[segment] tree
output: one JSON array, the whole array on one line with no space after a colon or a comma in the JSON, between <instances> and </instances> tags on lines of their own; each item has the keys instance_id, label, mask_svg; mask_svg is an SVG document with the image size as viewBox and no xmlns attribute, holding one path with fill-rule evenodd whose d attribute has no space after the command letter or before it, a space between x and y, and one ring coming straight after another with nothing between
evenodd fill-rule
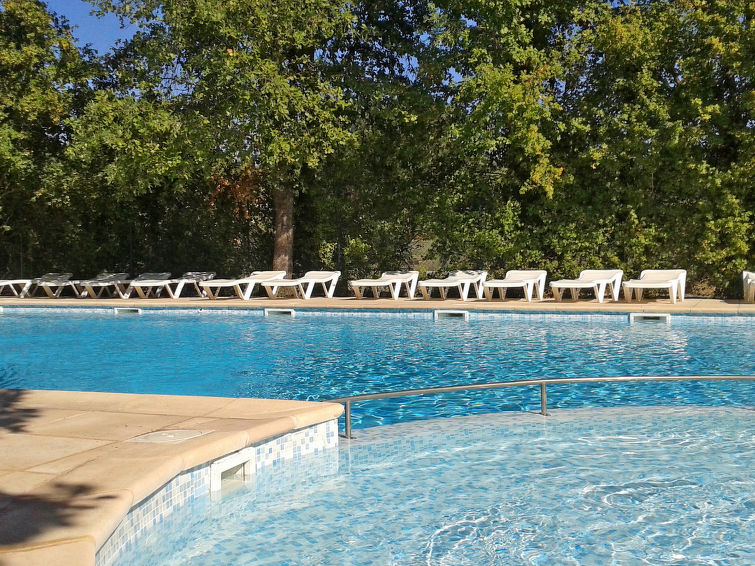
<instances>
[{"instance_id":1,"label":"tree","mask_svg":"<svg viewBox=\"0 0 755 566\"><path fill-rule=\"evenodd\" d=\"M240 0L218 3L179 0L155 1L102 0L96 3L103 10L110 10L140 26L140 30L112 61L112 85L123 97L132 92L136 98L169 104L185 125L212 178L257 179L271 195L275 212L273 268L293 271L293 217L297 194L307 189L299 182L306 170L319 166L325 156L352 139L340 115L347 104L340 89L327 80L319 52L327 42L347 32L350 18L346 5L322 0L301 3L288 0L272 3L255 0Z\"/></svg>"},{"instance_id":2,"label":"tree","mask_svg":"<svg viewBox=\"0 0 755 566\"><path fill-rule=\"evenodd\" d=\"M71 226L66 202L55 197L49 190L61 166L61 157L70 133L65 124L67 117L83 106L90 95L87 79L92 69L91 65L76 47L67 24L48 13L43 4L36 0L5 0L0 7L0 256L3 270L19 275L58 266L64 268L62 244L67 239Z\"/></svg>"}]
</instances>

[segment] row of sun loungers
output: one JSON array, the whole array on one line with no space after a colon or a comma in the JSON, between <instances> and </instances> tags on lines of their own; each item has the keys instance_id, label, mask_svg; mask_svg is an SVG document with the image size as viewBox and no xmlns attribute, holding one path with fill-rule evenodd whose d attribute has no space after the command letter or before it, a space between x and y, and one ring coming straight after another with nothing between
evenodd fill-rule
<instances>
[{"instance_id":1,"label":"row of sun loungers","mask_svg":"<svg viewBox=\"0 0 755 566\"><path fill-rule=\"evenodd\" d=\"M193 285L198 294L203 295L199 285L203 280L214 278L215 272L187 272L179 278L172 279L170 273L161 272L159 273L144 273L133 279L126 273L102 273L93 279L85 280L70 280L72 273L49 273L39 278L33 279L0 280L0 296L6 290L16 297L36 296L39 291L43 291L49 298L59 298L67 288L78 298L90 298L117 297L128 300L135 292L140 298L159 297L164 291L172 298L179 298L186 284Z\"/></svg>"},{"instance_id":2,"label":"row of sun loungers","mask_svg":"<svg viewBox=\"0 0 755 566\"><path fill-rule=\"evenodd\" d=\"M76 281L70 279L71 273L50 273L36 279L0 280L0 295L5 291L16 297L34 296L41 290L50 298L59 298L67 288L78 298L118 297L126 300L135 294L141 298L160 297L164 292L172 299L179 298L186 286L193 286L198 296L219 299L224 289L231 290L234 296L243 300L250 300L256 286L263 288L270 299L276 298L282 288L292 288L297 298L306 300L311 298L316 286L321 285L324 296L333 298L340 271L310 271L300 278L286 279L284 271L257 271L246 277L235 279L215 279L215 272L188 272L177 278L171 278L171 273L144 273L131 280L126 273L101 273L95 279ZM510 288L521 289L528 303L534 299L543 300L547 272L542 270L509 270L503 279L487 280L487 270L461 270L452 272L445 278L418 281L418 271L385 271L379 278L353 280L349 282L357 299L363 299L368 288L376 299L386 288L394 300L398 299L403 288L408 298L413 298L418 290L424 299L430 299L435 288L441 299L446 299L450 289L456 289L461 300L467 301L472 291L480 299L494 300L496 293L502 301ZM667 290L672 303L685 299L686 271L681 269L667 270L644 270L638 279L623 280L623 270L583 270L577 278L552 281L550 285L555 301L562 301L567 291L575 302L578 298L582 289L592 290L597 301L602 304L607 290L613 301L618 301L621 288L627 302L640 301L645 289ZM755 272L744 271L743 282L746 302L755 302Z\"/></svg>"}]
</instances>

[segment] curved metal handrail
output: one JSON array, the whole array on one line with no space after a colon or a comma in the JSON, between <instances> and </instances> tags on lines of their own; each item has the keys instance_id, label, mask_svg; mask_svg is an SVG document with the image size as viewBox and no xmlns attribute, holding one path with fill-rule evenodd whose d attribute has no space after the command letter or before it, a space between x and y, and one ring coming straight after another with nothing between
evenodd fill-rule
<instances>
[{"instance_id":1,"label":"curved metal handrail","mask_svg":"<svg viewBox=\"0 0 755 566\"><path fill-rule=\"evenodd\" d=\"M355 402L408 396L434 394L457 391L470 391L511 387L540 386L541 408L540 414L547 416L547 397L546 386L550 384L580 383L624 382L647 381L755 381L755 375L694 375L690 376L624 376L590 377L551 378L455 385L362 394L332 399L328 401L344 404L345 429L343 434L347 438L352 438L351 431L351 403Z\"/></svg>"}]
</instances>

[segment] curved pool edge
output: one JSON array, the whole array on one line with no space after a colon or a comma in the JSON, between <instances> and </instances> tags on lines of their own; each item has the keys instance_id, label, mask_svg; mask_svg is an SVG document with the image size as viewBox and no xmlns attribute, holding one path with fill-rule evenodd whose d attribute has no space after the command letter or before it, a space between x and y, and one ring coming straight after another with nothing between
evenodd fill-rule
<instances>
[{"instance_id":1,"label":"curved pool edge","mask_svg":"<svg viewBox=\"0 0 755 566\"><path fill-rule=\"evenodd\" d=\"M325 433L337 445L337 420L344 408L339 404L301 401L58 391L0 389L0 454L0 562L3 566L57 564L94 565L96 554L132 510L171 482L187 483L180 479L198 469L209 471L210 462L254 446L264 446L272 464L295 453L321 448ZM178 442L171 436L134 440L150 433L179 430L202 435ZM310 431L329 423L317 443L312 443Z\"/></svg>"}]
</instances>

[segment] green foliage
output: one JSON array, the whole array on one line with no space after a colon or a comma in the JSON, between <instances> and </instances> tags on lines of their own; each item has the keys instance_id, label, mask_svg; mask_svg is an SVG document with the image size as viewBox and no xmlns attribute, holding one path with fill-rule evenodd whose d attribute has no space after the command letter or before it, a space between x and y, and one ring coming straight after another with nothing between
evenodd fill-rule
<instances>
[{"instance_id":1,"label":"green foliage","mask_svg":"<svg viewBox=\"0 0 755 566\"><path fill-rule=\"evenodd\" d=\"M88 64L81 56L66 25L52 18L41 2L34 0L5 0L0 10L0 253L1 271L24 274L64 265L61 260L59 243L71 227L65 203L45 198L45 190L50 177L61 168L60 161L64 141L69 134L64 122L86 99L88 92L86 80L90 69Z\"/></svg>"},{"instance_id":2,"label":"green foliage","mask_svg":"<svg viewBox=\"0 0 755 566\"><path fill-rule=\"evenodd\" d=\"M4 272L35 273L55 267L88 275L101 269L146 270L212 269L230 275L265 267L279 250L275 195L294 195L295 269L334 268L349 278L436 261L440 268L480 267L496 273L515 268L546 268L552 277L573 276L585 268L619 267L632 277L645 268L687 267L693 290L738 296L740 270L755 266L753 235L755 204L755 53L754 8L748 0L564 1L527 0L366 2L227 0L91 0L99 10L116 13L138 29L132 40L98 60L76 48L68 29L35 0L3 0L0 17L0 255Z\"/></svg>"}]
</instances>

